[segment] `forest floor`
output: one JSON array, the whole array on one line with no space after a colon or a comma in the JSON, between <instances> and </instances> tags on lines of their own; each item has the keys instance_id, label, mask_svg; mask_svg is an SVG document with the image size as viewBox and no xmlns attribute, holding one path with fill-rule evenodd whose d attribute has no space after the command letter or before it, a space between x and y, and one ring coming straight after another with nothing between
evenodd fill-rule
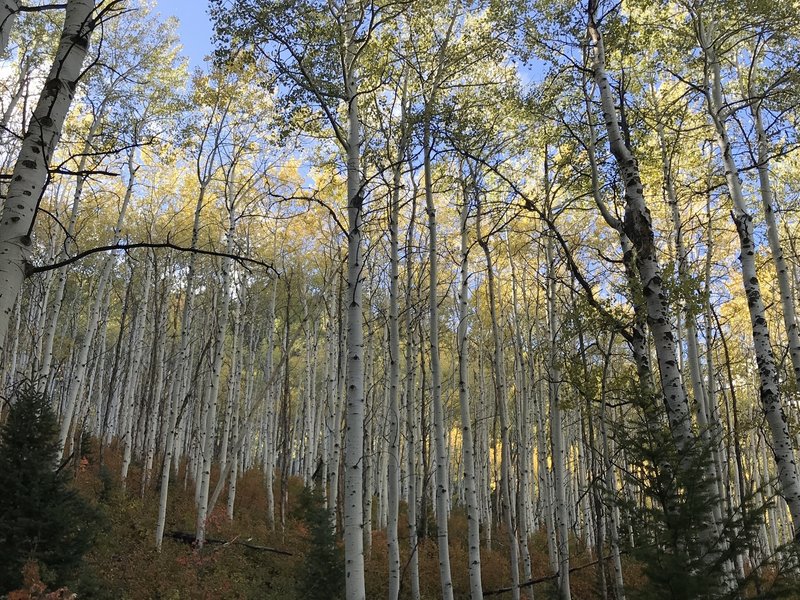
<instances>
[{"instance_id":1,"label":"forest floor","mask_svg":"<svg viewBox=\"0 0 800 600\"><path fill-rule=\"evenodd\" d=\"M155 485L141 493L141 469L132 465L125 490L119 479L121 457L113 447L104 451L102 468L95 454L75 467L75 486L98 508L101 515L97 536L71 589L78 592L78 598L123 599L216 599L239 598L292 600L304 598L300 584L307 575L306 557L312 544L307 523L298 514L297 505L303 486L299 479L289 479L285 526L281 526L278 505L275 532L267 525L267 501L263 475L257 468L244 474L237 486L234 520L227 519L224 493L208 520L207 537L216 541L198 550L188 541L166 536L159 554L154 543L159 494ZM511 593L488 594L511 585L506 531L494 529L490 548L483 546L481 554L484 592L495 599L511 598ZM193 535L195 527L194 484L185 478L185 465L171 481L166 531ZM456 508L450 519L450 551L455 598L469 598L467 523L464 513ZM375 529L366 559L367 599L386 598L388 590L386 531ZM571 584L573 598L586 599L601 598L595 557L579 545L573 546ZM432 599L440 597L438 559L435 531L429 531L418 547L421 597ZM556 597L555 579L550 577L545 536L538 533L531 542L536 598ZM401 504L400 527L402 578L401 598L410 598L407 564L409 553L404 504ZM625 560L626 584L630 585L642 578L638 566ZM275 489L276 506L281 496ZM22 599L41 596L19 595Z\"/></svg>"}]
</instances>

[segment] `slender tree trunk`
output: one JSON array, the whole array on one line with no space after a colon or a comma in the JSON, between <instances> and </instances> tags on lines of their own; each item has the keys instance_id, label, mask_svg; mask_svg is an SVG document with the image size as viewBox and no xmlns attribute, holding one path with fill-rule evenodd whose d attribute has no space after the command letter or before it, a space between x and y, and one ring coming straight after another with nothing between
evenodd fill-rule
<instances>
[{"instance_id":1,"label":"slender tree trunk","mask_svg":"<svg viewBox=\"0 0 800 600\"><path fill-rule=\"evenodd\" d=\"M191 369L191 332L194 310L194 283L196 272L196 253L189 253L185 288L185 294L181 317L181 332L174 376L175 380L170 399L166 426L166 440L160 481L159 508L156 530L156 548L160 553L166 521L166 513L171 469L174 459L178 425L183 407L183 399L186 388L186 381ZM204 205L206 188L209 177L200 180L200 187L194 213L191 248L197 247L199 235L201 211Z\"/></svg>"},{"instance_id":2,"label":"slender tree trunk","mask_svg":"<svg viewBox=\"0 0 800 600\"><path fill-rule=\"evenodd\" d=\"M484 253L487 271L488 302L494 348L494 372L496 409L500 420L501 448L501 490L502 510L509 539L509 550L513 600L520 600L519 577L519 553L516 529L513 512L514 504L511 493L511 448L509 431L510 427L507 405L507 392L502 334L498 322L495 277L493 263L489 246L488 237L483 237L481 231L481 205L479 201L476 227L478 242Z\"/></svg>"},{"instance_id":3,"label":"slender tree trunk","mask_svg":"<svg viewBox=\"0 0 800 600\"><path fill-rule=\"evenodd\" d=\"M53 346L64 295L69 267L59 268L56 276L57 280L57 285L52 308L50 309L49 324L44 337L44 346L41 355L41 364L38 375L40 392L48 388L53 352ZM100 125L103 112L104 102L100 108L88 131L78 168L79 175L77 175L70 216L65 234L64 247L58 255L58 260L64 260L67 256L67 250L75 232L82 197L83 187L87 178L85 174L88 157L92 151L94 138Z\"/></svg>"},{"instance_id":4,"label":"slender tree trunk","mask_svg":"<svg viewBox=\"0 0 800 600\"><path fill-rule=\"evenodd\" d=\"M465 491L468 526L468 545L470 596L473 600L483 599L481 573L480 532L480 517L476 487L475 464L473 453L473 440L469 393L469 341L468 337L470 320L469 315L469 253L470 247L467 224L469 213L469 195L465 188L460 219L460 233L461 241L460 284L458 296L458 314L459 318L457 332L459 401L461 418L462 446L462 465Z\"/></svg>"},{"instance_id":5,"label":"slender tree trunk","mask_svg":"<svg viewBox=\"0 0 800 600\"><path fill-rule=\"evenodd\" d=\"M547 285L548 345L549 350L548 367L552 452L554 478L556 527L558 546L558 584L560 600L570 600L571 596L569 568L569 517L566 496L567 479L566 474L567 449L564 444L562 417L559 393L561 375L556 353L557 335L555 285L555 270L553 240L548 236L546 248L548 270Z\"/></svg>"},{"instance_id":6,"label":"slender tree trunk","mask_svg":"<svg viewBox=\"0 0 800 600\"><path fill-rule=\"evenodd\" d=\"M777 227L773 205L774 196L771 183L769 169L769 151L766 132L763 125L761 105L762 101L758 100L751 106L757 137L757 147L758 169L762 207L764 213L768 240L779 286L783 320L786 331L788 343L788 351L794 373L796 389L800 391L800 327L797 320L795 308L795 297L789 277L789 270L786 262ZM750 97L756 97L753 90Z\"/></svg>"},{"instance_id":7,"label":"slender tree trunk","mask_svg":"<svg viewBox=\"0 0 800 600\"><path fill-rule=\"evenodd\" d=\"M121 477L123 489L125 489L128 471L132 458L133 451L135 394L136 390L135 381L135 375L139 372L144 351L144 341L150 293L153 285L152 277L153 269L152 263L147 256L147 267L142 283L144 289L139 309L131 333L131 348L132 354L129 381L122 399L121 422L123 429L122 433L124 441L123 459Z\"/></svg>"},{"instance_id":8,"label":"slender tree trunk","mask_svg":"<svg viewBox=\"0 0 800 600\"><path fill-rule=\"evenodd\" d=\"M536 530L534 514L532 508L532 490L531 473L533 456L532 449L532 417L530 399L530 380L526 371L525 350L520 323L518 291L520 284L510 242L507 237L506 248L511 272L513 343L515 354L515 380L517 404L517 413L518 467L519 479L517 495L518 511L518 535L523 566L523 575L526 581L533 579L533 567L529 544L531 532ZM526 586L526 593L530 600L534 598L533 586Z\"/></svg>"},{"instance_id":9,"label":"slender tree trunk","mask_svg":"<svg viewBox=\"0 0 800 600\"><path fill-rule=\"evenodd\" d=\"M106 293L106 287L110 279L115 262L115 255L109 254L104 258L102 268L95 292L95 299L88 316L86 330L80 348L75 369L71 376L70 384L62 413L59 438L63 458L79 395L82 390L87 371L89 354L97 329L100 316L104 311L104 303L108 303L109 299ZM130 150L128 160L129 181L114 231L113 243L117 244L121 239L123 223L132 197L138 168L133 166L133 150Z\"/></svg>"},{"instance_id":10,"label":"slender tree trunk","mask_svg":"<svg viewBox=\"0 0 800 600\"><path fill-rule=\"evenodd\" d=\"M398 534L400 472L400 415L399 404L400 354L398 298L399 294L399 250L398 227L401 180L401 161L393 170L393 182L389 220L390 238L390 267L388 328L389 346L389 359L388 406L387 414L388 436L387 491L388 499L387 538L389 569L389 600L397 600L400 592L401 567L400 562L400 550ZM404 156L403 143L398 156Z\"/></svg>"},{"instance_id":11,"label":"slender tree trunk","mask_svg":"<svg viewBox=\"0 0 800 600\"><path fill-rule=\"evenodd\" d=\"M445 438L444 412L442 400L441 372L439 350L438 282L438 256L436 211L433 195L430 123L427 119L423 126L423 141L425 192L429 234L429 309L430 361L432 385L432 397L434 438L436 462L435 480L436 486L436 507L437 533L439 552L439 567L443 600L453 600L453 587L450 569L448 522L449 482Z\"/></svg>"},{"instance_id":12,"label":"slender tree trunk","mask_svg":"<svg viewBox=\"0 0 800 600\"><path fill-rule=\"evenodd\" d=\"M412 191L412 207L407 232L405 265L406 275L405 306L405 334L406 338L405 367L406 451L408 485L407 522L409 542L409 553L408 566L412 600L420 600L421 596L419 574L419 567L417 505L417 471L416 467L417 453L416 441L417 437L417 412L415 404L416 390L416 363L417 349L414 316L414 307L412 302L413 280L413 270L412 249L415 242L414 234L417 202L417 190L415 186Z\"/></svg>"},{"instance_id":13,"label":"slender tree trunk","mask_svg":"<svg viewBox=\"0 0 800 600\"><path fill-rule=\"evenodd\" d=\"M718 145L733 206L731 215L737 230L740 243L740 258L744 288L747 299L760 384L760 397L762 408L772 435L772 448L783 498L789 507L794 525L796 539L800 540L800 480L795 461L794 451L782 402L778 377L756 266L756 249L753 234L753 220L747 209L737 166L733 156L726 123L727 110L722 93L721 69L717 51L707 24L696 14L696 25L699 41L706 58L710 73L706 78L706 106L716 131Z\"/></svg>"}]
</instances>

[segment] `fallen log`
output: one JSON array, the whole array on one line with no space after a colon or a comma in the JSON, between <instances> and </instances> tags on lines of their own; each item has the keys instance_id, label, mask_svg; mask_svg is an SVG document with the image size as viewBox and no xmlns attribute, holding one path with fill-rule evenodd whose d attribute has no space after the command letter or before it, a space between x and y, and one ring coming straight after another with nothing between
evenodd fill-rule
<instances>
[{"instance_id":1,"label":"fallen log","mask_svg":"<svg viewBox=\"0 0 800 600\"><path fill-rule=\"evenodd\" d=\"M253 550L269 552L289 556L293 556L292 552L286 550L250 543L248 539L243 541L236 538L232 540L225 540L214 538L206 537L204 543L207 544L215 544L224 545L237 544ZM192 533L176 531L165 532L165 536L190 545L194 545L197 540L196 536Z\"/></svg>"},{"instance_id":2,"label":"fallen log","mask_svg":"<svg viewBox=\"0 0 800 600\"><path fill-rule=\"evenodd\" d=\"M516 587L521 588L530 587L540 583L541 583L559 578L559 572L554 573L554 574L533 579L521 583ZM499 595L513 591L514 587L507 587L494 590L487 591L482 594L485 596ZM578 566L570 567L569 572L571 573L596 565L600 562L601 558ZM604 558L601 560L607 560L611 558L610 556Z\"/></svg>"}]
</instances>

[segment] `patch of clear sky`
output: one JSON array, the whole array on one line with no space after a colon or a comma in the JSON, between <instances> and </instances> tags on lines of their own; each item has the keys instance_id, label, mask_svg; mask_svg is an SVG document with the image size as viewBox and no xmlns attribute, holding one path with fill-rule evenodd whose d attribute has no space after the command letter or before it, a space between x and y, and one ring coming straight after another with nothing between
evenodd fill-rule
<instances>
[{"instance_id":1,"label":"patch of clear sky","mask_svg":"<svg viewBox=\"0 0 800 600\"><path fill-rule=\"evenodd\" d=\"M208 6L206 0L157 0L155 10L162 18L175 17L179 20L178 32L183 48L182 54L189 59L190 69L203 66L204 57L213 51L211 39L213 31L208 12Z\"/></svg>"}]
</instances>

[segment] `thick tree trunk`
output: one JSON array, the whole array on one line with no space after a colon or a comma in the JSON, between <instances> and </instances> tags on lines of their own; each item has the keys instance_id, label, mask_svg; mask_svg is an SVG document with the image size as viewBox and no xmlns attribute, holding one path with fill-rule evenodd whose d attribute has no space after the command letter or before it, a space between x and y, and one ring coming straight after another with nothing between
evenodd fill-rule
<instances>
[{"instance_id":1,"label":"thick tree trunk","mask_svg":"<svg viewBox=\"0 0 800 600\"><path fill-rule=\"evenodd\" d=\"M10 37L11 31L14 25L20 7L18 0L2 0L0 3L0 55L5 54L7 49Z\"/></svg>"},{"instance_id":2,"label":"thick tree trunk","mask_svg":"<svg viewBox=\"0 0 800 600\"><path fill-rule=\"evenodd\" d=\"M605 56L602 35L596 25L593 12L589 21L589 34L594 46L591 66L595 83L599 89L603 115L607 130L610 149L617 163L625 185L625 216L623 227L628 239L632 242L648 316L648 324L653 335L659 367L661 386L671 432L679 451L685 450L693 439L687 399L678 363L676 345L672 321L662 284L663 280L657 256L651 217L645 202L642 184L637 163L622 135L610 83L605 68Z\"/></svg>"},{"instance_id":3,"label":"thick tree trunk","mask_svg":"<svg viewBox=\"0 0 800 600\"><path fill-rule=\"evenodd\" d=\"M347 355L344 467L344 531L346 600L366 600L363 531L364 525L363 502L364 410L364 347L362 301L363 256L361 243L364 194L360 163L361 157L361 125L358 94L359 78L357 67L358 58L355 25L357 7L348 0L345 18L348 24L345 58L345 94L348 103L347 160L348 227L347 288L346 295L347 321L346 351Z\"/></svg>"},{"instance_id":4,"label":"thick tree trunk","mask_svg":"<svg viewBox=\"0 0 800 600\"><path fill-rule=\"evenodd\" d=\"M31 235L39 203L48 179L48 168L59 139L64 121L69 110L88 49L90 37L95 25L92 15L95 5L94 0L68 0L64 24L55 58L28 127L8 188L0 222L0 356L6 352L4 347L10 316L25 277L25 270L31 259L32 244Z\"/></svg>"}]
</instances>

